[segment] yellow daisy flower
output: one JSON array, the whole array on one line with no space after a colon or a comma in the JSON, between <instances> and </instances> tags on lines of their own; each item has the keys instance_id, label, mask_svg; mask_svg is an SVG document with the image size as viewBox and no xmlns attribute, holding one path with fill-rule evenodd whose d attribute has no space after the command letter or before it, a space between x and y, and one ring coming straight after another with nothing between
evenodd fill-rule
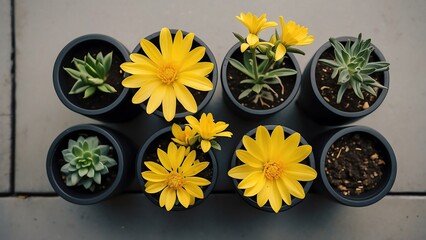
<instances>
[{"instance_id":1,"label":"yellow daisy flower","mask_svg":"<svg viewBox=\"0 0 426 240\"><path fill-rule=\"evenodd\" d=\"M174 138L171 139L176 143L182 146L186 146L187 147L192 145L196 142L197 138L194 136L198 133L196 131L188 126L185 126L184 130L183 131L179 125L174 123L172 126L172 133L174 137Z\"/></svg>"},{"instance_id":2,"label":"yellow daisy flower","mask_svg":"<svg viewBox=\"0 0 426 240\"><path fill-rule=\"evenodd\" d=\"M229 176L236 179L243 179L238 185L238 189L244 189L244 196L249 197L257 195L257 204L262 208L268 200L273 210L277 212L281 209L283 200L287 205L291 205L291 195L301 199L305 197L304 187L297 181L311 181L316 178L317 174L315 170L309 166L299 163L308 157L312 150L311 146L307 145L298 146L301 138L299 133L295 133L285 139L283 127L277 125L270 136L267 129L263 126L259 126L256 131L255 140L248 136L244 136L242 141L246 150L240 149L236 151L236 155L240 161L244 163L233 168L228 172Z\"/></svg>"},{"instance_id":3,"label":"yellow daisy flower","mask_svg":"<svg viewBox=\"0 0 426 240\"><path fill-rule=\"evenodd\" d=\"M209 91L213 89L213 84L206 76L213 70L214 64L210 62L199 62L204 56L206 49L201 46L191 50L194 34L189 32L184 38L181 30L177 31L173 41L169 28L161 29L159 40L161 51L152 43L146 39L142 39L140 45L147 56L136 53L130 55L131 62L124 63L120 66L122 70L133 75L124 79L122 83L124 87L131 88L140 88L131 100L135 105L143 102L149 98L146 109L147 114L152 114L161 104L164 117L167 121L171 121L175 116L177 99L187 111L194 113L197 111L197 105L195 100L191 93L187 88L188 87L201 91Z\"/></svg>"},{"instance_id":4,"label":"yellow daisy flower","mask_svg":"<svg viewBox=\"0 0 426 240\"><path fill-rule=\"evenodd\" d=\"M243 52L249 47L254 48L261 44L270 44L267 42L259 42L259 38L258 36L259 32L265 29L270 27L274 27L278 25L277 23L272 21L268 22L267 23L266 14L263 14L259 17L258 17L250 12L246 13L248 14L240 13L240 16L236 16L237 20L238 20L247 27L249 33L246 39L247 39L247 43L242 43L241 46L241 52Z\"/></svg>"},{"instance_id":5,"label":"yellow daisy flower","mask_svg":"<svg viewBox=\"0 0 426 240\"><path fill-rule=\"evenodd\" d=\"M183 207L187 208L195 203L195 198L204 199L204 193L200 187L209 185L211 183L209 180L195 176L209 166L209 162L201 162L195 160L196 156L195 150L192 151L185 157L186 148L182 146L178 148L172 141L168 146L167 153L160 149L157 149L157 154L161 164L150 161L144 162L145 166L150 170L141 173L143 178L147 181L145 185L145 192L152 194L161 192L159 200L160 207L165 207L169 212L175 205L177 199Z\"/></svg>"},{"instance_id":6,"label":"yellow daisy flower","mask_svg":"<svg viewBox=\"0 0 426 240\"><path fill-rule=\"evenodd\" d=\"M293 21L289 21L286 25L283 16L280 16L280 23L282 31L280 38L280 42L277 47L275 57L276 61L280 59L284 56L287 51L286 48L292 46L299 46L311 44L314 40L314 37L312 35L308 35L308 28L300 25Z\"/></svg>"},{"instance_id":7,"label":"yellow daisy flower","mask_svg":"<svg viewBox=\"0 0 426 240\"><path fill-rule=\"evenodd\" d=\"M229 125L222 121L215 123L212 114L210 113L207 114L203 113L199 122L195 117L191 116L187 116L186 119L190 127L195 130L201 139L201 148L204 153L208 152L212 146L212 141L217 137L231 137L232 133L229 131L224 131Z\"/></svg>"}]
</instances>

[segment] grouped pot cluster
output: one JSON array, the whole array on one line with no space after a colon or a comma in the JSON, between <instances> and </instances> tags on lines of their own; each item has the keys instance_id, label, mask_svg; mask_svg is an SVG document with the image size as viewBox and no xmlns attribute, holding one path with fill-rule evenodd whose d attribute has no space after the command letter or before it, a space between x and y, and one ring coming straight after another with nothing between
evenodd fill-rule
<instances>
[{"instance_id":1,"label":"grouped pot cluster","mask_svg":"<svg viewBox=\"0 0 426 240\"><path fill-rule=\"evenodd\" d=\"M298 95L297 104L310 118L329 130L309 143L300 134L279 122L274 125L256 126L242 137L229 159L216 159L212 149L221 150L218 137L232 137L232 126L222 121L215 121L213 114L201 112L213 96L218 80L218 71L213 52L193 33L165 28L141 40L131 53L118 41L107 36L96 34L85 35L70 42L58 55L53 70L53 81L56 93L63 104L72 111L100 121L122 123L134 118L143 110L152 117L165 120L170 126L160 130L142 143L139 152L126 136L103 125L81 124L68 128L54 140L49 150L46 163L48 178L55 191L66 200L78 204L94 204L121 192L135 176L151 202L169 211L195 207L213 191L219 172L217 161L231 161L226 171L240 196L250 205L263 210L277 213L293 207L303 200L311 187L343 204L354 206L366 206L377 202L390 191L396 176L396 158L390 145L382 135L371 128L360 126L342 126L374 112L385 98L389 85L388 65L380 51L360 34L357 38L348 37L332 38L317 51L302 74L294 54L304 54L297 46L309 45L314 41L307 28L292 21L285 22L283 16L279 17L280 29L276 29L266 42L258 34L265 29L277 27L279 23L267 21L265 13L259 17L249 12L236 17L248 30L248 35L234 34L238 41L229 51L222 62L220 76L226 105L242 118L253 122L266 116L283 112Z\"/></svg>"}]
</instances>

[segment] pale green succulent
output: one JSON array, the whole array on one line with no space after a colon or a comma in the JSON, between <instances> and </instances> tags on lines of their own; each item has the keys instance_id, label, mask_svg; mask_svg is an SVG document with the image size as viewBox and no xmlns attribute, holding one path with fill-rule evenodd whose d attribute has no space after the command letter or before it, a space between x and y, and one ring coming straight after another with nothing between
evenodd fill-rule
<instances>
[{"instance_id":1,"label":"pale green succulent","mask_svg":"<svg viewBox=\"0 0 426 240\"><path fill-rule=\"evenodd\" d=\"M112 59L112 52L109 53L104 57L101 51L96 55L96 59L92 57L90 53L85 56L83 60L75 58L71 62L75 64L76 69L68 68L63 69L73 78L77 80L68 94L78 94L84 92L84 97L82 98L87 98L91 96L98 90L107 93L111 93L116 92L116 89L112 86L104 82L106 81L111 67Z\"/></svg>"},{"instance_id":2,"label":"pale green succulent","mask_svg":"<svg viewBox=\"0 0 426 240\"><path fill-rule=\"evenodd\" d=\"M378 94L373 87L382 88L386 88L370 76L372 73L385 71L389 69L389 63L383 61L375 62L369 62L370 54L374 51L374 47L371 44L371 39L363 40L361 32L353 44L348 40L345 45L345 46L334 38L330 38L329 40L334 49L335 60L321 59L319 61L333 68L332 79L339 75L337 82L340 87L337 96L337 103L340 103L343 96L346 90L352 88L354 92L360 99L364 99L362 89L375 96Z\"/></svg>"},{"instance_id":3,"label":"pale green succulent","mask_svg":"<svg viewBox=\"0 0 426 240\"><path fill-rule=\"evenodd\" d=\"M66 186L78 186L82 185L87 189L94 191L95 187L95 184L101 184L101 175L107 174L109 171L108 169L118 164L114 159L108 156L111 147L107 145L99 145L99 140L96 136L85 138L81 136L75 141L70 139L68 143L68 148L63 150L62 153L63 157L66 162L67 163L62 166L61 171L66 176Z\"/></svg>"}]
</instances>

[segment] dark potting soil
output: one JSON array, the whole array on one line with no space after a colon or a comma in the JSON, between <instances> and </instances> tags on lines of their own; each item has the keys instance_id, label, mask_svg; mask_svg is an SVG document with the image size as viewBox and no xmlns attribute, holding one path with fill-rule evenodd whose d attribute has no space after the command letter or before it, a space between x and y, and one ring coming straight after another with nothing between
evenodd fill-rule
<instances>
[{"instance_id":1,"label":"dark potting soil","mask_svg":"<svg viewBox=\"0 0 426 240\"><path fill-rule=\"evenodd\" d=\"M331 77L333 70L332 68L324 64L325 63L318 62L315 69L315 75L317 87L321 95L325 101L335 108L342 111L351 112L356 112L365 110L369 108L376 101L377 97L363 90L364 100L357 97L352 89L348 88L345 92L340 103L337 105L337 95L340 85L337 85L338 75L333 80ZM335 60L333 48L328 48L320 57L320 59L324 59ZM374 73L369 75L383 85L384 81L384 76L382 72ZM380 60L375 54L371 54L369 62L375 62ZM381 89L374 87L374 88L379 96Z\"/></svg>"},{"instance_id":2,"label":"dark potting soil","mask_svg":"<svg viewBox=\"0 0 426 240\"><path fill-rule=\"evenodd\" d=\"M382 177L385 164L381 148L376 140L371 135L364 133L351 133L343 136L334 143L327 152L327 156L325 164L325 172L330 183L335 189L345 195L358 195L376 187Z\"/></svg>"},{"instance_id":3,"label":"dark potting soil","mask_svg":"<svg viewBox=\"0 0 426 240\"><path fill-rule=\"evenodd\" d=\"M120 66L125 61L118 51L113 51L113 57L111 66L109 74L105 83L109 84L115 88L117 92L113 93L105 93L99 90L98 90L91 96L87 98L83 99L84 93L74 94L68 94L74 84L77 81L65 72L65 78L64 80L66 84L64 87L64 93L67 94L67 98L76 105L82 108L92 110L100 109L105 107L109 105L115 101L123 90L123 87L121 83L124 78L124 72L121 71ZM96 59L96 54L101 50L95 49L84 49L85 52L81 51L81 56L74 56L79 59L83 59L85 54L86 55L88 51ZM102 51L104 56L110 52L107 51ZM74 63L69 66L74 69Z\"/></svg>"},{"instance_id":4,"label":"dark potting soil","mask_svg":"<svg viewBox=\"0 0 426 240\"><path fill-rule=\"evenodd\" d=\"M161 149L167 153L167 149L170 142L171 142L172 134L169 132L162 135L156 139L150 144L145 153L145 154L142 162L149 161L155 162L161 165L160 161L157 154L157 148ZM201 162L207 162L211 163L202 171L195 176L200 177L207 179L212 182L213 172L213 168L212 161L208 153L203 153L201 149L196 149L196 160L199 160ZM160 197L161 191L152 195L158 202ZM142 165L142 172L150 170L143 163ZM210 186L203 186L200 188L204 191ZM177 200L176 205L182 206ZM199 200L197 197L195 201ZM142 173L137 173L140 174Z\"/></svg>"},{"instance_id":5,"label":"dark potting soil","mask_svg":"<svg viewBox=\"0 0 426 240\"><path fill-rule=\"evenodd\" d=\"M296 80L296 75L288 76L284 77L280 77L282 83L284 87L284 92L282 92L282 87L278 84L270 84L269 86L278 94L278 98L274 96L274 101L264 100L264 101L269 107L261 104L259 100L256 104L254 101L255 93L253 92L246 97L238 100L239 95L245 90L250 88L254 85L248 84L240 84L241 81L249 78L244 74L235 68L230 64L228 64L227 71L227 82L230 90L234 98L242 105L248 108L258 110L266 109L270 109L276 107L282 103L288 98L292 91L294 87ZM292 69L295 69L295 67L291 60L286 56L280 67L284 67ZM243 56L239 50L238 50L230 57L236 60L242 62L243 60Z\"/></svg>"},{"instance_id":6,"label":"dark potting soil","mask_svg":"<svg viewBox=\"0 0 426 240\"><path fill-rule=\"evenodd\" d=\"M86 189L83 185L77 186L73 186L69 187L78 192L84 194L95 194L103 191L110 187L113 183L117 175L118 167L117 165L110 168L108 168L109 172L101 176L101 184L93 183L95 187L93 191ZM113 148L111 143L107 139L100 135L96 135L99 140L99 145L110 145L110 150L107 157L110 157L117 161L118 157L115 149ZM68 144L69 139L77 140L78 136L82 136L86 138L94 135L90 133L79 133L78 135L72 136L64 141L64 143L59 146L58 149L66 149ZM59 151L57 157L59 164L59 169L66 164L66 162L63 158L61 151ZM63 182L66 187L66 176L62 174L59 170Z\"/></svg>"}]
</instances>

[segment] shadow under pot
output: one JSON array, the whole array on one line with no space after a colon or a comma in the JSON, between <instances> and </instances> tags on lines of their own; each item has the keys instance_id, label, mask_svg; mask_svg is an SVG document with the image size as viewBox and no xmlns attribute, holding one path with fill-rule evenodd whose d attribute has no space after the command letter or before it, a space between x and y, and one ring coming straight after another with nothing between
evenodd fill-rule
<instances>
[{"instance_id":1,"label":"shadow under pot","mask_svg":"<svg viewBox=\"0 0 426 240\"><path fill-rule=\"evenodd\" d=\"M121 122L129 120L137 116L142 111L131 102L132 93L128 89L124 88L121 83L124 78L124 74L120 71L120 65L126 61L130 61L128 50L118 41L108 36L97 34L89 34L74 39L63 48L56 59L53 70L53 83L55 91L60 100L66 107L75 112L100 121L109 122ZM102 59L99 54L102 53ZM112 52L112 56L108 55Z\"/></svg>"},{"instance_id":2,"label":"shadow under pot","mask_svg":"<svg viewBox=\"0 0 426 240\"><path fill-rule=\"evenodd\" d=\"M64 199L72 203L83 205L88 205L97 203L107 199L120 192L129 184L134 175L132 162L135 156L135 150L132 143L126 138L120 134L108 128L102 126L90 124L82 124L68 128L56 137L49 149L46 162L47 175L50 183L56 193Z\"/></svg>"},{"instance_id":3,"label":"shadow under pot","mask_svg":"<svg viewBox=\"0 0 426 240\"><path fill-rule=\"evenodd\" d=\"M288 76L279 77L280 83L273 84L269 84L273 92L269 90L264 91L268 96L272 96L272 100L262 97L259 98L255 92L252 92L240 99L239 98L244 92L253 87L253 84L243 83L240 82L251 78L230 64L230 60L234 59L242 64L249 61L248 52L242 53L240 50L241 43L236 43L226 54L221 67L221 79L225 97L224 99L227 106L243 118L252 119L262 119L266 116L274 114L286 108L293 100L296 96L300 86L301 80L301 69L293 53L286 53L283 61L277 66L272 67L273 70L283 67L295 70L298 73Z\"/></svg>"},{"instance_id":4,"label":"shadow under pot","mask_svg":"<svg viewBox=\"0 0 426 240\"><path fill-rule=\"evenodd\" d=\"M198 47L205 47L205 53L199 62L208 62L213 63L214 66L212 71L208 75L204 76L211 81L213 85L213 89L209 91L200 91L191 87L187 87L187 88L194 98L197 105L197 113L192 113L186 110L180 102L176 98L176 113L172 121L179 121L183 119L189 115L198 115L204 107L205 108L213 96L215 90L217 85L218 77L217 68L217 64L214 55L210 49L200 38L195 35L192 44L190 51L192 51ZM161 53L162 51L160 45L160 31L143 38L154 44ZM137 53L142 55L147 56L139 43L134 49L132 53ZM152 113L164 119L164 115L162 110L162 106L161 106ZM148 101L151 99L148 99L140 104L140 107L146 112ZM170 29L171 36L173 42L178 31L177 29ZM189 33L181 30L184 39ZM132 89L132 91L134 94L140 89ZM130 74L126 73L125 77L131 76ZM179 71L179 69L174 69L174 71Z\"/></svg>"},{"instance_id":5,"label":"shadow under pot","mask_svg":"<svg viewBox=\"0 0 426 240\"><path fill-rule=\"evenodd\" d=\"M209 195L212 191L216 183L218 175L218 167L215 156L211 150L204 154L200 149L191 149L183 154L177 145L171 140L173 136L171 131L171 127L167 127L158 131L151 136L140 149L137 158L136 173L138 181L148 199L153 203L160 207L160 199L163 198L166 203L163 207L168 211L183 210L190 209L202 203ZM189 196L190 193L192 199L186 208L181 202L182 197ZM198 178L203 178L211 183L198 185L202 180L195 182L196 187L191 179ZM194 188L201 188L203 198L194 197ZM157 172L161 175L159 180L149 181L142 175L147 174L151 177L158 178ZM148 193L147 188L149 186L157 189L152 193ZM168 200L173 202L171 209L167 209L167 204ZM161 148L164 158L161 159L159 153ZM208 166L203 169L200 164ZM195 155L195 158L191 157L190 155Z\"/></svg>"},{"instance_id":6,"label":"shadow under pot","mask_svg":"<svg viewBox=\"0 0 426 240\"><path fill-rule=\"evenodd\" d=\"M330 42L325 42L317 51L307 65L303 73L300 93L297 99L297 104L310 118L323 125L337 125L348 124L366 116L376 110L384 100L389 88L389 71L375 72L369 76L386 88L376 88L377 97L366 91L362 90L365 99L359 99L351 87L347 88L340 103L337 103L337 94L340 87L337 83L339 75L332 79L333 68L319 61L321 59L335 60L334 49ZM371 44L374 49L369 58L369 62L385 61L385 58L378 48ZM356 38L352 37L339 37L336 40L344 45L349 41L353 44Z\"/></svg>"},{"instance_id":7,"label":"shadow under pot","mask_svg":"<svg viewBox=\"0 0 426 240\"><path fill-rule=\"evenodd\" d=\"M310 147L305 139L300 134L300 141L296 143L297 138L293 138L297 134L294 130L284 127L284 138L277 142L272 142L262 143L261 137L257 135L258 128L253 129L246 133L244 137L249 137L254 140L250 141L242 139L238 144L231 160L231 169L227 174L234 179L231 179L236 190L246 203L253 207L267 212L280 212L285 211L297 205L304 199L317 175L315 171L315 160ZM251 187L243 189L238 188L240 183L247 180L251 175L255 174L254 171L262 173L262 177L273 184L268 188L274 189L279 196L282 203L281 207L278 211L274 211L271 205L271 201L272 195L268 195L268 200L261 208L258 203L259 196L263 190L267 189L266 183L261 189L256 190L257 194L247 194L252 196L245 196L245 191L250 191ZM254 168L252 165L245 163L237 157L237 151L248 152L244 154L253 158L253 152L256 148L259 152L257 156L269 155L266 158L274 159L276 161L267 160L257 167ZM274 156L273 149L274 145L285 145L289 146L292 145L290 152L282 151ZM285 173L290 169L298 171L303 168L304 172L304 180L294 174L289 178L289 172ZM265 127L271 136L276 127L283 127L278 125L266 125ZM282 198L283 194L288 196L291 200L289 205ZM300 154L299 149L308 147L306 154ZM293 144L289 145L287 139L292 137ZM268 153L262 152L268 148L267 146L271 146ZM239 175L240 180L232 176L234 174ZM256 181L255 189L260 180L260 176ZM290 162L287 162L283 159L290 159L294 159ZM235 172L238 167L242 167L246 169L241 169ZM291 186L287 186L284 182L291 183ZM281 189L287 189L281 194ZM282 159L283 154L287 156ZM268 192L271 194L274 190ZM295 148L299 148L296 152ZM291 152L296 153L292 155ZM286 179L282 180L284 176Z\"/></svg>"},{"instance_id":8,"label":"shadow under pot","mask_svg":"<svg viewBox=\"0 0 426 240\"><path fill-rule=\"evenodd\" d=\"M361 207L370 205L375 203L384 197L390 190L394 183L396 177L397 167L396 158L392 148L386 139L379 133L373 129L362 126L353 126L330 130L317 138L314 142L313 147L316 161L317 171L319 175L318 179L314 183L313 188L318 192L325 195L342 204L355 207Z\"/></svg>"}]
</instances>

